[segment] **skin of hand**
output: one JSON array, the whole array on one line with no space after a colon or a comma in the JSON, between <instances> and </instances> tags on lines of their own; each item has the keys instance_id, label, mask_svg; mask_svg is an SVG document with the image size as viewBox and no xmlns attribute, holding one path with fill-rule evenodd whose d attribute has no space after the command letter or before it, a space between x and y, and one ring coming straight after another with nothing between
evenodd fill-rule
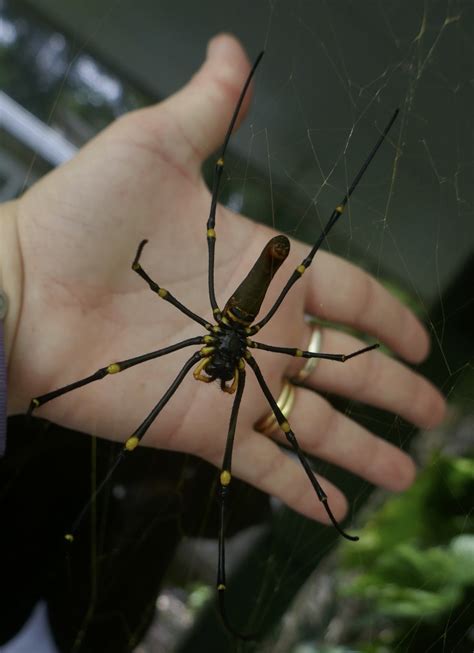
<instances>
[{"instance_id":1,"label":"skin of hand","mask_svg":"<svg viewBox=\"0 0 474 653\"><path fill-rule=\"evenodd\" d=\"M149 239L141 257L142 268L160 285L195 312L210 320L212 314L208 300L206 229L211 197L201 177L201 163L221 145L250 63L236 39L222 34L210 42L206 61L189 83L167 101L123 116L83 148L74 159L50 173L16 201L4 205L0 225L0 280L11 299L6 325L9 395L9 413L26 412L30 399L89 375L100 367L206 333L202 327L159 298L130 267L140 240ZM289 420L304 451L340 465L378 485L397 491L408 487L416 471L410 457L336 411L313 390L330 391L384 408L422 427L432 427L442 419L445 408L443 397L429 382L392 357L374 351L344 363L320 361L306 382L312 389L297 388L295 404ZM407 362L417 363L426 357L430 343L425 329L412 314L365 272L334 256L320 250L311 267L290 292L280 309L255 340L283 346L307 347L312 330L303 320L304 312L354 327L381 341ZM39 414L67 427L123 442L135 431L197 347L190 347L135 367L59 397L37 410ZM277 497L302 514L327 522L327 517L299 463L284 454L273 440L254 431L254 422L270 410L251 370L247 366L247 383L238 420L232 470L235 475ZM213 385L196 382L191 372L145 436L144 445L192 453L220 467L233 397ZM216 294L221 308L248 271L273 232L219 206L216 224ZM282 376L296 371L302 362L281 354L254 352L272 392L278 398ZM309 251L309 247L293 240L291 254L274 279L259 317L263 317L293 269ZM332 329L323 329L321 352L351 353L364 345L354 338ZM322 478L335 517L342 519L348 505L340 491ZM248 109L251 92L244 101L240 122Z\"/></svg>"}]
</instances>

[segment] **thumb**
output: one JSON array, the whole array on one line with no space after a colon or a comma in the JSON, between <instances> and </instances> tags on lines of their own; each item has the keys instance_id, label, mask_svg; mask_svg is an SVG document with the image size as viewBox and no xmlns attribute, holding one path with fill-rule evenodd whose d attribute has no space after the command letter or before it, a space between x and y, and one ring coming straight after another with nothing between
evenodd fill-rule
<instances>
[{"instance_id":1,"label":"thumb","mask_svg":"<svg viewBox=\"0 0 474 653\"><path fill-rule=\"evenodd\" d=\"M199 70L181 90L162 103L176 120L180 131L192 152L195 164L200 168L202 162L223 143L233 113L250 68L250 63L241 45L233 36L221 34L211 40L208 45L206 60ZM246 94L237 119L236 128L241 123L249 107L251 96L251 86Z\"/></svg>"}]
</instances>

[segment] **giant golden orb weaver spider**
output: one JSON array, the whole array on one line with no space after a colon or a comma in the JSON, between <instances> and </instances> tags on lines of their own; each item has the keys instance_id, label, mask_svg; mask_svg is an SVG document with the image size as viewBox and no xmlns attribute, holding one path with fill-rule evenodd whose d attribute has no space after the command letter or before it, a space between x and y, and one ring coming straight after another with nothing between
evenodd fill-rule
<instances>
[{"instance_id":1,"label":"giant golden orb weaver spider","mask_svg":"<svg viewBox=\"0 0 474 653\"><path fill-rule=\"evenodd\" d=\"M213 324L187 308L166 289L159 286L142 267L140 261L146 240L141 241L131 267L149 286L152 291L203 327L208 333L193 337L156 351L106 365L91 375L31 400L28 410L29 415L38 407L65 393L144 362L193 345L200 347L187 361L156 405L125 443L115 462L75 522L65 539L72 541L73 535L89 506L108 481L121 461L133 452L161 411L175 393L186 375L194 368L194 379L207 383L219 380L222 391L235 395L231 412L218 485L219 516L217 588L220 614L227 629L235 636L249 640L253 635L241 633L232 626L226 612L225 600L226 580L225 557L225 534L226 508L232 476L232 454L239 410L245 386L247 365L251 368L286 439L301 463L317 495L335 528L346 539L356 541L357 537L348 534L340 527L331 510L326 495L299 445L293 430L277 404L251 351L259 349L301 358L320 358L343 362L377 348L377 343L346 355L309 352L298 348L278 347L255 341L254 336L270 321L290 290L311 264L317 251L342 214L349 199L393 124L398 114L396 110L349 187L341 202L336 206L320 236L304 259L293 271L272 307L262 319L255 321L272 278L288 256L290 244L285 235L274 236L266 245L249 273L221 310L216 299L214 285L214 262L216 238L215 222L220 183L225 163L226 150L249 85L263 56L263 51L255 61L243 87L227 130L221 152L216 160L210 210L206 228L208 251L208 292L214 319Z\"/></svg>"}]
</instances>

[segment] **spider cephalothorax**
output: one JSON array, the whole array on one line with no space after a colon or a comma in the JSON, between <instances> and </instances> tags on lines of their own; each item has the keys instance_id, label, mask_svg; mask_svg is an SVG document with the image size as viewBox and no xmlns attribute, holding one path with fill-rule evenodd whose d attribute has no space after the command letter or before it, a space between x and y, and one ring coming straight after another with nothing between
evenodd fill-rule
<instances>
[{"instance_id":1,"label":"spider cephalothorax","mask_svg":"<svg viewBox=\"0 0 474 653\"><path fill-rule=\"evenodd\" d=\"M203 337L207 345L200 350L203 358L194 371L194 379L208 383L220 378L222 390L231 394L236 390L238 378L238 370L242 365L247 345L246 340L247 336L241 328L223 324L213 328L213 335ZM231 386L226 383L232 381Z\"/></svg>"}]
</instances>

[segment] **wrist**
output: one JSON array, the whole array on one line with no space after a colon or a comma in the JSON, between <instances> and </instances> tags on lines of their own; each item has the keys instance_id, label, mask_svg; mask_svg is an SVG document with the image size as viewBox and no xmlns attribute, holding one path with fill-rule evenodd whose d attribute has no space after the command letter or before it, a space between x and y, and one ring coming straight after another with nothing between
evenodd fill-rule
<instances>
[{"instance_id":1,"label":"wrist","mask_svg":"<svg viewBox=\"0 0 474 653\"><path fill-rule=\"evenodd\" d=\"M3 321L4 341L4 346L7 368L12 354L20 313L22 290L22 270L20 246L17 227L17 201L12 201L0 205L0 286L7 298L9 308Z\"/></svg>"}]
</instances>

